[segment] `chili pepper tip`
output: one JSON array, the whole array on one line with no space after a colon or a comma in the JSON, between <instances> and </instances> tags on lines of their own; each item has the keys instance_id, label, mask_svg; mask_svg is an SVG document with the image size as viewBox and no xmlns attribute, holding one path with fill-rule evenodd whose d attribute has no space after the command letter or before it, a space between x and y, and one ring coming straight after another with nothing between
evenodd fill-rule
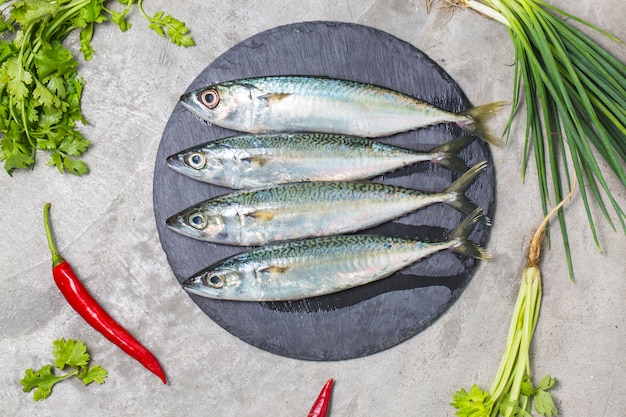
<instances>
[{"instance_id":1,"label":"chili pepper tip","mask_svg":"<svg viewBox=\"0 0 626 417\"><path fill-rule=\"evenodd\" d=\"M323 387L312 407L307 417L327 417L331 398L333 383L334 382L333 378L330 378Z\"/></svg>"}]
</instances>

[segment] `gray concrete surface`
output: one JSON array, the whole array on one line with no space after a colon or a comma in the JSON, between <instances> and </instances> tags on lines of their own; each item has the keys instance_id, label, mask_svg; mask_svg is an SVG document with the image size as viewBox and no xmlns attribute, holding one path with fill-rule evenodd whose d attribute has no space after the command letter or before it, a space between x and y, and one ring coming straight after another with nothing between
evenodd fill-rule
<instances>
[{"instance_id":1,"label":"gray concrete surface","mask_svg":"<svg viewBox=\"0 0 626 417\"><path fill-rule=\"evenodd\" d=\"M131 14L132 29L124 34L111 25L98 27L94 39L95 59L79 68L87 83L83 100L84 114L91 124L81 129L94 144L85 157L92 171L85 177L62 176L46 165L43 153L35 171L17 173L11 178L0 172L0 406L5 416L266 416L305 416L326 378L336 378L331 416L452 416L455 412L448 404L454 390L476 383L489 388L501 357L530 232L542 218L533 168L524 183L520 179L523 115L518 118L510 145L493 151L497 170L497 209L489 247L495 259L483 263L460 299L426 331L394 348L362 359L328 363L292 360L258 350L233 337L200 312L174 278L159 243L152 208L152 176L157 148L166 122L180 94L209 62L240 41L267 28L299 21L324 20L355 22L387 31L424 51L451 75L475 104L511 98L513 50L504 27L471 13L458 11L453 17L437 8L427 15L423 0L401 0L242 2L188 0L145 2L148 11L167 10L191 26L197 47L180 49L150 32L138 12ZM567 206L576 282L568 280L560 237L555 233L552 248L543 255L544 303L532 350L532 371L537 379L548 373L559 378L553 393L563 416L626 416L623 397L626 392L626 306L626 237L600 220L597 225L604 252L600 254L593 245L579 195ZM85 324L66 304L53 283L42 221L43 203L53 202L53 222L60 251L72 262L88 288L117 319L131 329L160 359L170 380L166 386ZM86 340L94 361L110 370L105 385L84 387L78 380L59 384L50 398L38 404L18 384L26 368L43 366L51 359L51 340L62 337ZM626 40L624 0L573 2L552 1ZM608 177L620 203L626 208L626 194L613 177ZM625 48L602 40L621 60L626 60ZM502 129L506 120L506 111L492 122L493 129Z\"/></svg>"}]
</instances>

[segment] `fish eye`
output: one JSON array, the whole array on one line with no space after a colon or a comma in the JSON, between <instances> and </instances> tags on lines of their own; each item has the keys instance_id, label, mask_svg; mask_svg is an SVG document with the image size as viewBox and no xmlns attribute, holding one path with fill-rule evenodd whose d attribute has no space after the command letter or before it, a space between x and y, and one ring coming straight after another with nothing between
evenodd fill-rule
<instances>
[{"instance_id":1,"label":"fish eye","mask_svg":"<svg viewBox=\"0 0 626 417\"><path fill-rule=\"evenodd\" d=\"M206 216L202 213L196 212L198 213L192 213L188 218L188 224L193 227L199 230L203 229L207 226L207 221Z\"/></svg>"},{"instance_id":2,"label":"fish eye","mask_svg":"<svg viewBox=\"0 0 626 417\"><path fill-rule=\"evenodd\" d=\"M199 98L203 105L210 109L215 108L219 104L220 100L219 94L217 90L213 89L209 89L204 91L200 93Z\"/></svg>"},{"instance_id":3,"label":"fish eye","mask_svg":"<svg viewBox=\"0 0 626 417\"><path fill-rule=\"evenodd\" d=\"M207 274L205 277L205 283L209 286L213 287L214 288L219 288L223 287L224 283L225 280L223 276L215 274Z\"/></svg>"},{"instance_id":4,"label":"fish eye","mask_svg":"<svg viewBox=\"0 0 626 417\"><path fill-rule=\"evenodd\" d=\"M206 159L203 153L193 153L187 158L188 164L191 168L198 169L200 169L204 167L206 163Z\"/></svg>"}]
</instances>

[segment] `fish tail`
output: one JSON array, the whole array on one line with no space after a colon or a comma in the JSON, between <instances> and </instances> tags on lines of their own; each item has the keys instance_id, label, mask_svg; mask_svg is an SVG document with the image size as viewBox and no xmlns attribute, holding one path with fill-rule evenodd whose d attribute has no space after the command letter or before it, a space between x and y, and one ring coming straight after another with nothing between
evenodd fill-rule
<instances>
[{"instance_id":1,"label":"fish tail","mask_svg":"<svg viewBox=\"0 0 626 417\"><path fill-rule=\"evenodd\" d=\"M473 230L475 223L479 221L483 217L482 213L482 208L477 208L474 212L466 217L451 233L447 240L454 243L450 248L453 252L479 259L487 259L491 258L490 254L485 249L469 240L469 236Z\"/></svg>"},{"instance_id":2,"label":"fish tail","mask_svg":"<svg viewBox=\"0 0 626 417\"><path fill-rule=\"evenodd\" d=\"M445 143L434 148L429 152L434 155L431 161L451 170L461 173L465 173L469 169L462 160L454 155L474 140L474 136L466 135Z\"/></svg>"},{"instance_id":3,"label":"fish tail","mask_svg":"<svg viewBox=\"0 0 626 417\"><path fill-rule=\"evenodd\" d=\"M502 146L503 144L501 139L491 134L487 129L485 125L486 121L495 115L506 103L502 101L499 101L477 106L467 111L461 113L461 115L469 118L469 122L463 122L459 123L460 126L469 130L475 133L492 145Z\"/></svg>"},{"instance_id":4,"label":"fish tail","mask_svg":"<svg viewBox=\"0 0 626 417\"><path fill-rule=\"evenodd\" d=\"M445 202L447 204L461 212L467 215L471 215L478 208L465 195L466 191L476 178L487 166L487 162L483 161L476 164L461 176L442 192L444 194L452 194L451 200ZM480 219L488 225L490 225L490 219L482 215Z\"/></svg>"}]
</instances>

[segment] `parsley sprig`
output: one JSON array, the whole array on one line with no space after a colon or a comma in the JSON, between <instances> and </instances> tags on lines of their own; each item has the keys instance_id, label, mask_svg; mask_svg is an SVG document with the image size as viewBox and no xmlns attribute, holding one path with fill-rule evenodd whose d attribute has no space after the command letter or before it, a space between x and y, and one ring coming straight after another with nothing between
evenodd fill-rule
<instances>
[{"instance_id":1,"label":"parsley sprig","mask_svg":"<svg viewBox=\"0 0 626 417\"><path fill-rule=\"evenodd\" d=\"M29 369L25 371L25 376L20 382L23 386L23 392L29 392L35 388L34 396L34 400L39 401L46 399L51 395L53 386L59 382L72 377L76 376L86 385L95 382L102 384L107 375L107 371L98 365L91 367L89 366L90 356L87 352L87 347L83 342L70 339L67 340L63 339L53 341L54 367L59 370L63 370L67 367L74 368L70 372L60 375L55 375L53 366L49 364L44 366L38 370Z\"/></svg>"},{"instance_id":2,"label":"parsley sprig","mask_svg":"<svg viewBox=\"0 0 626 417\"><path fill-rule=\"evenodd\" d=\"M17 169L33 169L37 151L47 151L50 155L47 165L56 166L60 172L81 175L88 172L88 167L79 157L88 149L90 142L78 130L78 125L87 123L81 112L81 95L86 82L77 74L78 61L62 43L69 33L79 29L80 51L87 62L93 57L94 51L91 42L96 24L112 21L124 32L132 26L126 19L134 3L149 22L149 27L162 36L166 36L177 45L185 47L194 45L194 41L188 34L189 30L184 23L163 12L157 12L151 18L144 10L142 0L117 0L126 7L119 12L105 7L105 0L17 0L4 7L0 16L0 136L0 162L4 160L4 168L10 175ZM8 1L0 0L0 7Z\"/></svg>"}]
</instances>

